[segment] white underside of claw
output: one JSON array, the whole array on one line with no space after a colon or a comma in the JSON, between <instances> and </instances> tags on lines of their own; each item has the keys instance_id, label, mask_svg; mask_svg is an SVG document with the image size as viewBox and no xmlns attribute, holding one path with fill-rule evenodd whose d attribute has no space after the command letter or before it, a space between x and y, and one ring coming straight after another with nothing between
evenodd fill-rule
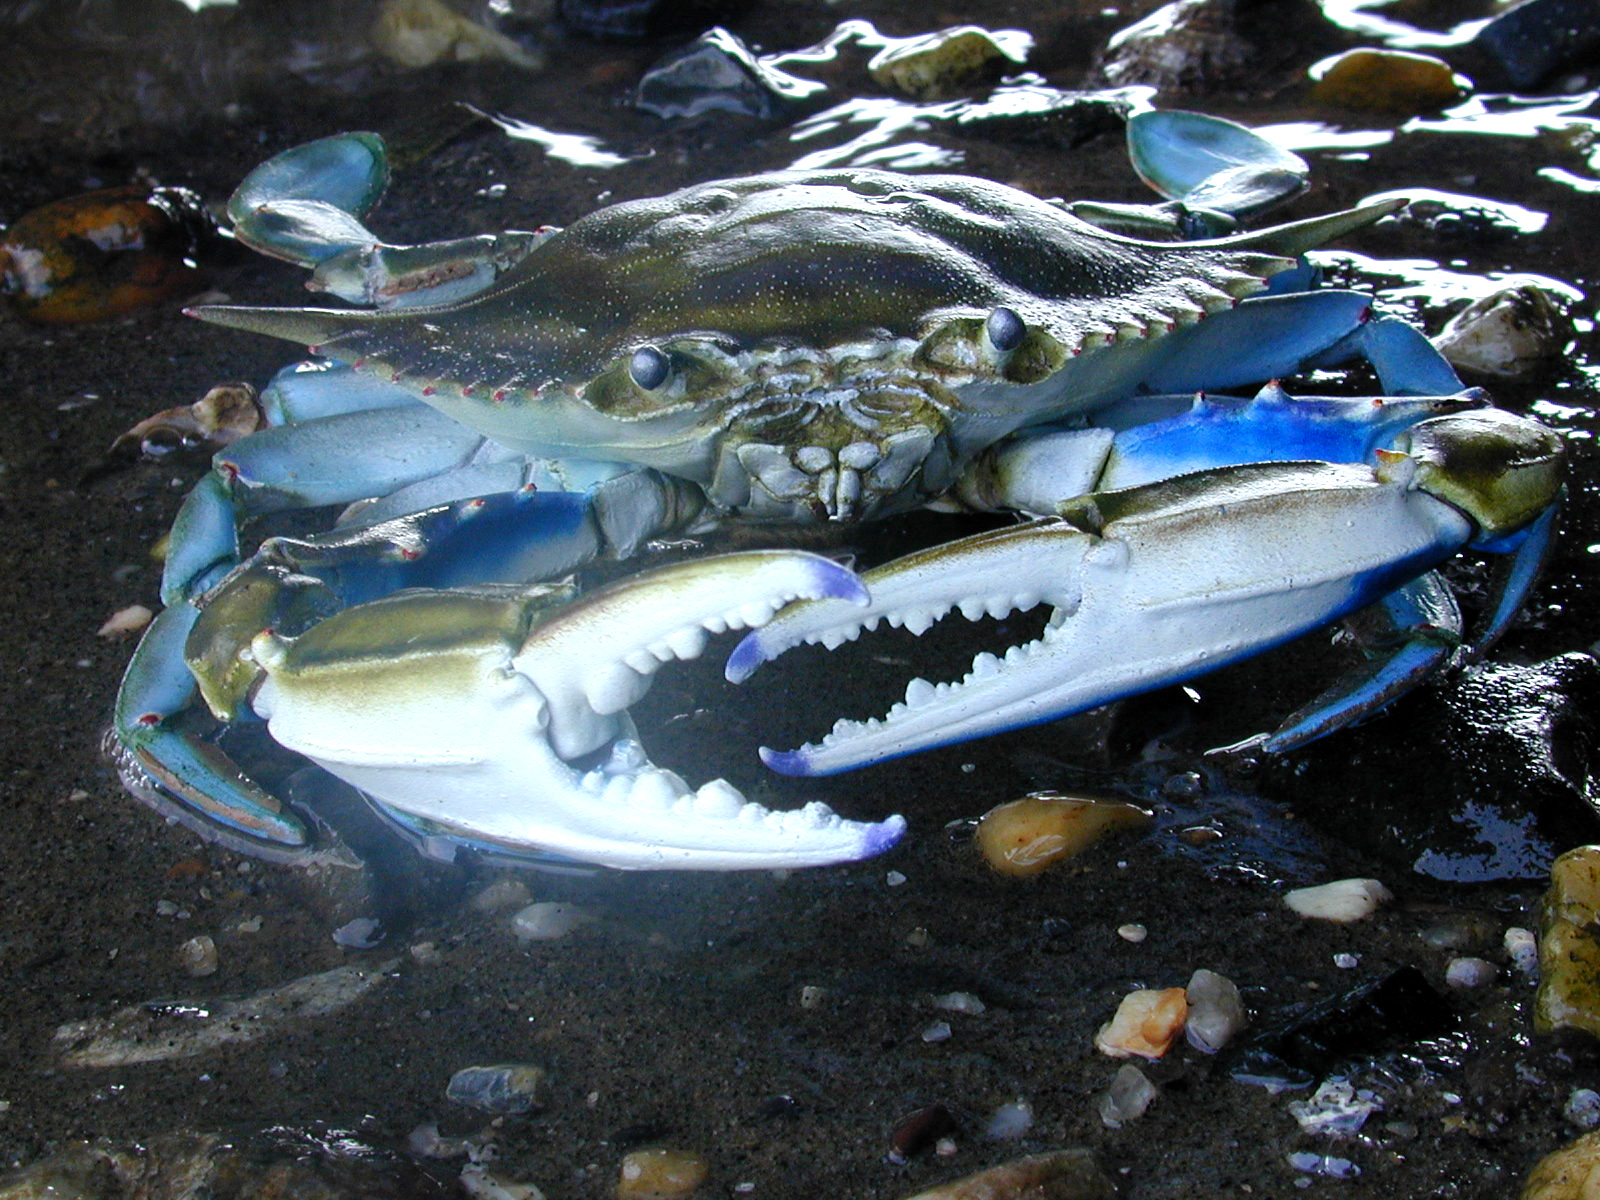
<instances>
[{"instance_id":1,"label":"white underside of claw","mask_svg":"<svg viewBox=\"0 0 1600 1200\"><path fill-rule=\"evenodd\" d=\"M269 673L256 698L274 737L394 809L429 820L460 836L517 851L547 851L607 866L632 869L738 869L825 865L868 857L892 846L904 829L903 818L864 823L845 819L818 801L791 812L770 811L721 778L693 789L676 773L651 765L623 709L643 694L660 665L699 656L712 633L758 623L794 596L862 596L858 582L847 571L811 554L765 552L706 560L652 572L578 602L533 629L521 646L485 637L450 645L444 625L427 652L378 661L331 661L313 640L340 616L312 629L300 643L259 654ZM598 764L581 770L569 763L582 755ZM384 603L404 606L403 594Z\"/></svg>"}]
</instances>

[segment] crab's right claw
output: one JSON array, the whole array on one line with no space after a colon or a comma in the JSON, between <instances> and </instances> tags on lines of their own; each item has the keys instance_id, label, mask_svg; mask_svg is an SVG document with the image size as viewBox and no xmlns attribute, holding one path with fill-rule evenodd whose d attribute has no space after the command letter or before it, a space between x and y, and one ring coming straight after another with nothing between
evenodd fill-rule
<instances>
[{"instance_id":1,"label":"crab's right claw","mask_svg":"<svg viewBox=\"0 0 1600 1200\"><path fill-rule=\"evenodd\" d=\"M669 661L698 657L711 634L760 624L796 596L866 601L860 579L828 559L797 552L753 552L693 561L657 569L575 601L547 590L407 591L341 612L291 640L264 633L253 641L250 654L266 674L253 700L275 738L399 813L422 820L463 841L527 854L546 852L618 868L727 869L824 865L870 857L896 843L905 826L900 816L873 823L845 820L817 801L795 812L771 812L720 779L694 789L647 759L625 710L647 691L656 670Z\"/></svg>"}]
</instances>

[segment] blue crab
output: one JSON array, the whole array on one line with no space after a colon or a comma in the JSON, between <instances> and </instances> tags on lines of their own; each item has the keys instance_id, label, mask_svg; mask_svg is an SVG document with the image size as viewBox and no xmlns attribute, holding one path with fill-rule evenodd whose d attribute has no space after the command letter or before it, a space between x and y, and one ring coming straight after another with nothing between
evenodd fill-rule
<instances>
[{"instance_id":1,"label":"blue crab","mask_svg":"<svg viewBox=\"0 0 1600 1200\"><path fill-rule=\"evenodd\" d=\"M229 206L240 239L314 269L313 283L369 308L199 308L201 319L309 345L321 361L284 372L262 398L273 426L221 452L176 519L159 616L128 669L114 725L132 787L252 849L289 858L309 852L309 825L192 728L195 691L222 722L264 718L273 739L352 784L426 845L528 858L550 854L627 869L819 865L871 856L896 842L904 820L848 821L820 803L773 813L720 779L696 788L651 764L626 713L665 663L699 656L713 634L750 627L727 664L732 681L804 640L835 646L886 620L920 632L952 608L969 617L1051 605L1043 634L947 684L915 679L884 719L841 723L818 744L762 756L780 772L818 775L1058 716L1202 673L1370 606L1391 633L1388 651L1255 744L1280 753L1372 712L1459 653L1461 618L1433 568L1466 547L1515 554L1480 645L1506 627L1535 575L1561 481L1562 445L1539 424L1485 406L1406 323L1372 317L1364 294L1314 288L1302 252L1393 211L1386 203L1246 233L1225 232L1284 172L1245 130L1193 114L1147 113L1130 127L1137 162L1180 203L1140 210L1063 206L982 179L858 170L777 173L720 181L601 209L568 227L417 247L385 247L361 223L386 179L380 139L347 134L281 154L248 177ZM733 520L775 525L866 520L926 505L1021 513L1029 519L856 573L794 549L748 552L661 566L581 596L566 576L596 557L628 558L651 538ZM1211 396L1358 356L1374 363L1387 397L1292 399L1271 382L1247 400ZM240 527L264 512L346 505L327 532L240 549ZM1202 235L1187 242L1128 237L1129 223Z\"/></svg>"}]
</instances>

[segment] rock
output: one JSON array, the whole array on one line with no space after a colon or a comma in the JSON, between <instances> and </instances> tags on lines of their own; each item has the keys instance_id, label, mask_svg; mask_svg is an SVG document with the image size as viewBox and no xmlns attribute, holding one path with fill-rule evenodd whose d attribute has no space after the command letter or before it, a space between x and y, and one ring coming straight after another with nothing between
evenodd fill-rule
<instances>
[{"instance_id":1,"label":"rock","mask_svg":"<svg viewBox=\"0 0 1600 1200\"><path fill-rule=\"evenodd\" d=\"M1531 930L1520 927L1511 927L1506 930L1503 941L1504 947L1514 966L1524 977L1535 978L1539 972L1539 954L1537 941Z\"/></svg>"},{"instance_id":2,"label":"rock","mask_svg":"<svg viewBox=\"0 0 1600 1200\"><path fill-rule=\"evenodd\" d=\"M218 953L213 939L206 935L201 935L184 942L178 949L178 961L184 972L193 977L204 977L214 974L218 969Z\"/></svg>"},{"instance_id":3,"label":"rock","mask_svg":"<svg viewBox=\"0 0 1600 1200\"><path fill-rule=\"evenodd\" d=\"M1149 827L1152 814L1127 802L1040 792L997 806L979 819L975 841L986 862L999 873L1015 877L1033 876L1082 852L1101 837L1114 830Z\"/></svg>"},{"instance_id":4,"label":"rock","mask_svg":"<svg viewBox=\"0 0 1600 1200\"><path fill-rule=\"evenodd\" d=\"M1393 897L1379 880L1353 878L1335 881L1322 885L1292 890L1284 894L1284 902L1301 917L1344 923L1364 919Z\"/></svg>"},{"instance_id":5,"label":"rock","mask_svg":"<svg viewBox=\"0 0 1600 1200\"><path fill-rule=\"evenodd\" d=\"M903 1200L1113 1200L1116 1193L1111 1181L1101 1172L1090 1149L1074 1148L1021 1158L908 1196Z\"/></svg>"},{"instance_id":6,"label":"rock","mask_svg":"<svg viewBox=\"0 0 1600 1200\"><path fill-rule=\"evenodd\" d=\"M1113 91L1071 91L1031 83L999 86L986 98L932 111L928 116L963 136L1038 146L1060 151L1071 150L1103 134L1120 133L1133 107L1131 96ZM941 110L949 114L940 119Z\"/></svg>"},{"instance_id":7,"label":"rock","mask_svg":"<svg viewBox=\"0 0 1600 1200\"><path fill-rule=\"evenodd\" d=\"M1560 71L1580 68L1600 62L1600 4L1593 0L1531 0L1501 13L1479 31L1470 46L1481 54L1497 85L1503 82L1519 90L1533 88Z\"/></svg>"},{"instance_id":8,"label":"rock","mask_svg":"<svg viewBox=\"0 0 1600 1200\"><path fill-rule=\"evenodd\" d=\"M492 1174L482 1164L470 1163L462 1169L458 1180L462 1193L472 1200L544 1200L544 1194L535 1184L510 1181Z\"/></svg>"},{"instance_id":9,"label":"rock","mask_svg":"<svg viewBox=\"0 0 1600 1200\"><path fill-rule=\"evenodd\" d=\"M335 944L346 950L361 951L372 949L381 944L386 938L387 934L381 921L374 917L362 916L351 919L333 930L330 936Z\"/></svg>"},{"instance_id":10,"label":"rock","mask_svg":"<svg viewBox=\"0 0 1600 1200\"><path fill-rule=\"evenodd\" d=\"M1313 65L1310 74L1315 81L1310 93L1314 101L1349 109L1416 115L1435 112L1458 101L1468 90L1446 62L1432 56L1396 50L1354 49Z\"/></svg>"},{"instance_id":11,"label":"rock","mask_svg":"<svg viewBox=\"0 0 1600 1200\"><path fill-rule=\"evenodd\" d=\"M1019 1097L1017 1100L1000 1105L991 1114L983 1127L983 1135L992 1140L1014 1140L1025 1136L1034 1125L1034 1109L1027 1100Z\"/></svg>"},{"instance_id":12,"label":"rock","mask_svg":"<svg viewBox=\"0 0 1600 1200\"><path fill-rule=\"evenodd\" d=\"M457 1195L454 1185L439 1181L405 1157L371 1143L356 1131L318 1126L295 1129L280 1125L261 1130L231 1130L228 1135L195 1131L167 1132L122 1145L101 1140L77 1143L21 1169L0 1175L0 1200L234 1200L450 1200Z\"/></svg>"},{"instance_id":13,"label":"rock","mask_svg":"<svg viewBox=\"0 0 1600 1200\"><path fill-rule=\"evenodd\" d=\"M986 1005L977 995L967 992L954 992L932 997L933 1006L941 1010L979 1016L986 1011Z\"/></svg>"},{"instance_id":14,"label":"rock","mask_svg":"<svg viewBox=\"0 0 1600 1200\"><path fill-rule=\"evenodd\" d=\"M117 610L97 629L96 636L110 640L123 640L141 632L153 618L153 611L142 604L134 604Z\"/></svg>"},{"instance_id":15,"label":"rock","mask_svg":"<svg viewBox=\"0 0 1600 1200\"><path fill-rule=\"evenodd\" d=\"M1095 1099L1095 1109L1105 1127L1116 1129L1141 1117L1159 1094L1159 1090L1135 1064L1128 1063L1120 1067L1107 1090Z\"/></svg>"},{"instance_id":16,"label":"rock","mask_svg":"<svg viewBox=\"0 0 1600 1200\"><path fill-rule=\"evenodd\" d=\"M1539 964L1540 980L1535 1000L1534 1028L1545 1034L1560 1029L1576 1029L1600 1037L1600 940L1595 923L1600 919L1600 845L1587 845L1566 852L1552 864L1550 884L1543 901L1539 938Z\"/></svg>"},{"instance_id":17,"label":"rock","mask_svg":"<svg viewBox=\"0 0 1600 1200\"><path fill-rule=\"evenodd\" d=\"M826 85L792 76L760 61L737 36L717 26L659 61L643 75L633 95L633 106L666 119L688 118L715 111L732 112L767 120L793 115L809 101L822 97Z\"/></svg>"},{"instance_id":18,"label":"rock","mask_svg":"<svg viewBox=\"0 0 1600 1200\"><path fill-rule=\"evenodd\" d=\"M709 1165L704 1157L692 1151L661 1147L634 1150L623 1158L615 1194L618 1200L672 1200L692 1194L708 1177Z\"/></svg>"},{"instance_id":19,"label":"rock","mask_svg":"<svg viewBox=\"0 0 1600 1200\"><path fill-rule=\"evenodd\" d=\"M532 898L526 883L517 878L500 878L489 884L472 896L470 906L477 912L489 914L513 907L523 907L529 904Z\"/></svg>"},{"instance_id":20,"label":"rock","mask_svg":"<svg viewBox=\"0 0 1600 1200\"><path fill-rule=\"evenodd\" d=\"M544 1067L534 1064L515 1063L487 1066L472 1066L460 1069L453 1074L445 1090L448 1099L483 1112L495 1115L521 1115L544 1107L548 1101L548 1074Z\"/></svg>"},{"instance_id":21,"label":"rock","mask_svg":"<svg viewBox=\"0 0 1600 1200\"><path fill-rule=\"evenodd\" d=\"M1331 1078L1324 1081L1310 1097L1289 1103L1288 1110L1304 1132L1313 1135L1334 1135L1351 1136L1358 1133L1372 1113L1383 1110L1383 1101L1369 1089L1357 1089L1347 1079Z\"/></svg>"},{"instance_id":22,"label":"rock","mask_svg":"<svg viewBox=\"0 0 1600 1200\"><path fill-rule=\"evenodd\" d=\"M1560 355L1577 334L1571 320L1559 303L1544 289L1531 283L1506 289L1476 301L1454 316L1434 340L1435 346L1452 365L1465 372L1497 377L1512 377L1530 373Z\"/></svg>"},{"instance_id":23,"label":"rock","mask_svg":"<svg viewBox=\"0 0 1600 1200\"><path fill-rule=\"evenodd\" d=\"M516 937L523 941L549 941L562 939L581 927L594 921L594 917L581 907L563 902L537 902L520 909L511 919L511 928Z\"/></svg>"},{"instance_id":24,"label":"rock","mask_svg":"<svg viewBox=\"0 0 1600 1200\"><path fill-rule=\"evenodd\" d=\"M1483 987L1493 982L1498 974L1498 968L1492 963L1478 957L1462 956L1452 958L1446 967L1445 980L1448 986L1465 990Z\"/></svg>"},{"instance_id":25,"label":"rock","mask_svg":"<svg viewBox=\"0 0 1600 1200\"><path fill-rule=\"evenodd\" d=\"M495 60L532 70L544 67L544 55L525 50L513 40L457 13L441 0L384 0L367 35L375 51L393 64L410 70L447 62Z\"/></svg>"},{"instance_id":26,"label":"rock","mask_svg":"<svg viewBox=\"0 0 1600 1200\"><path fill-rule=\"evenodd\" d=\"M1153 1060L1163 1057L1184 1026L1188 1007L1184 988L1138 989L1124 996L1113 1019L1101 1028L1095 1038L1096 1049L1112 1057L1138 1056Z\"/></svg>"},{"instance_id":27,"label":"rock","mask_svg":"<svg viewBox=\"0 0 1600 1200\"><path fill-rule=\"evenodd\" d=\"M310 1019L333 1014L358 1000L396 969L398 959L372 967L346 966L304 977L245 997L153 1001L117 1010L111 1016L69 1022L57 1027L53 1040L62 1065L70 1067L113 1067L191 1057L228 1045L255 1041L290 1025L301 1030Z\"/></svg>"},{"instance_id":28,"label":"rock","mask_svg":"<svg viewBox=\"0 0 1600 1200\"><path fill-rule=\"evenodd\" d=\"M1189 1007L1185 1027L1186 1038L1191 1045L1204 1053L1213 1054L1222 1049L1247 1024L1247 1016L1237 987L1230 979L1202 967L1194 972L1185 990Z\"/></svg>"},{"instance_id":29,"label":"rock","mask_svg":"<svg viewBox=\"0 0 1600 1200\"><path fill-rule=\"evenodd\" d=\"M1007 31L1003 41L987 30L971 25L950 28L916 38L898 39L877 53L868 63L869 74L880 85L921 100L948 100L998 78L1008 67L1021 66L1032 39L1016 31Z\"/></svg>"},{"instance_id":30,"label":"rock","mask_svg":"<svg viewBox=\"0 0 1600 1200\"><path fill-rule=\"evenodd\" d=\"M1139 923L1125 923L1117 928L1116 932L1119 937L1128 942L1135 944L1142 943L1147 939L1148 931L1144 925Z\"/></svg>"},{"instance_id":31,"label":"rock","mask_svg":"<svg viewBox=\"0 0 1600 1200\"><path fill-rule=\"evenodd\" d=\"M1548 1155L1537 1163L1525 1181L1520 1195L1522 1200L1588 1200L1600 1192L1600 1133L1591 1133L1579 1138L1567 1146Z\"/></svg>"},{"instance_id":32,"label":"rock","mask_svg":"<svg viewBox=\"0 0 1600 1200\"><path fill-rule=\"evenodd\" d=\"M1600 1125L1600 1093L1590 1088L1576 1088L1571 1092L1563 1109L1563 1116L1570 1124L1583 1129L1594 1129Z\"/></svg>"}]
</instances>

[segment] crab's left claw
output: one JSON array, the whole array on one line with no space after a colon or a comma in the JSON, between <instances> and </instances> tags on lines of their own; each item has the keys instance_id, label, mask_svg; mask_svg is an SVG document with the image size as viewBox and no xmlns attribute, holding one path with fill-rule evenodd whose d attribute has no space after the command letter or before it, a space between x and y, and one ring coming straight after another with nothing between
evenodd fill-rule
<instances>
[{"instance_id":1,"label":"crab's left claw","mask_svg":"<svg viewBox=\"0 0 1600 1200\"><path fill-rule=\"evenodd\" d=\"M821 742L784 752L762 751L767 764L787 775L829 774L919 750L1057 718L1214 670L1356 611L1422 575L1467 545L1504 550L1519 529L1536 529L1561 488L1562 453L1559 438L1541 425L1493 409L1436 417L1412 429L1376 466L1307 462L1257 463L1205 471L1128 489L1090 494L1063 506L1062 514L913 554L865 574L872 605L852 610L824 602L795 605L741 642L727 664L728 679L739 682L761 663L804 641L836 646L885 620L920 633L954 607L971 619L1049 604L1053 610L1039 638L998 655L980 652L962 680L938 685L916 678L883 719L839 722ZM1371 712L1398 693L1338 692L1332 716L1297 714L1306 732L1287 743L1298 745Z\"/></svg>"},{"instance_id":2,"label":"crab's left claw","mask_svg":"<svg viewBox=\"0 0 1600 1200\"><path fill-rule=\"evenodd\" d=\"M404 816L422 819L451 837L524 855L543 851L619 868L720 869L822 865L869 857L893 845L905 827L899 816L871 824L843 819L816 801L795 812L771 812L720 779L696 789L648 761L624 710L642 696L663 663L699 656L710 634L760 624L788 600L805 597L865 602L863 586L851 572L819 556L797 552L751 552L662 567L570 603L547 588L403 592L340 612L291 640L263 632L248 652L265 673L252 700L274 737Z\"/></svg>"}]
</instances>

